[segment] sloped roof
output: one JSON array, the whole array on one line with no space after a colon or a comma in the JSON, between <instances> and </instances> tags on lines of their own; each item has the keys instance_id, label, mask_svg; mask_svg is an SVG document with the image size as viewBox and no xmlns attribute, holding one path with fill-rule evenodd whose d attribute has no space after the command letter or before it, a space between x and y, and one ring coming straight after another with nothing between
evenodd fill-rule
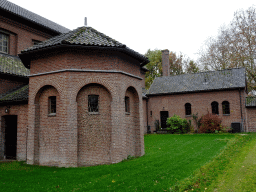
<instances>
[{"instance_id":1,"label":"sloped roof","mask_svg":"<svg viewBox=\"0 0 256 192\"><path fill-rule=\"evenodd\" d=\"M32 12L17 5L6 0L0 0L0 10L2 9L20 17L29 21L35 23L44 27L52 30L59 33L65 33L69 31L71 31L70 30L60 25L45 18Z\"/></svg>"},{"instance_id":2,"label":"sloped roof","mask_svg":"<svg viewBox=\"0 0 256 192\"><path fill-rule=\"evenodd\" d=\"M19 101L28 101L28 97L29 85L24 85L26 86L23 86L19 88L8 92L8 93L1 96L0 97L0 103L16 102Z\"/></svg>"},{"instance_id":3,"label":"sloped roof","mask_svg":"<svg viewBox=\"0 0 256 192\"><path fill-rule=\"evenodd\" d=\"M25 67L21 61L19 57L9 55L0 53L0 72L6 74L16 75L19 76L28 76L30 74L30 70L26 68Z\"/></svg>"},{"instance_id":4,"label":"sloped roof","mask_svg":"<svg viewBox=\"0 0 256 192\"><path fill-rule=\"evenodd\" d=\"M100 32L91 27L87 27L83 26L76 29L67 33L62 34L58 35L38 44L23 50L19 56L22 56L22 54L31 52L37 50L46 49L51 47L69 45L79 45L90 48L100 48L98 47L105 48L115 48L120 51L125 52L131 55L139 60L144 62L145 64L149 62L147 58L139 53L127 47L126 45L119 42L112 38L111 38Z\"/></svg>"},{"instance_id":5,"label":"sloped roof","mask_svg":"<svg viewBox=\"0 0 256 192\"><path fill-rule=\"evenodd\" d=\"M240 88L245 88L246 86L245 68L232 68L234 69L229 69L217 71L201 72L202 73L187 74L175 76L163 77L159 77L155 79L150 88L147 95L162 94L170 94L186 92L193 92L213 90L229 89Z\"/></svg>"}]
</instances>

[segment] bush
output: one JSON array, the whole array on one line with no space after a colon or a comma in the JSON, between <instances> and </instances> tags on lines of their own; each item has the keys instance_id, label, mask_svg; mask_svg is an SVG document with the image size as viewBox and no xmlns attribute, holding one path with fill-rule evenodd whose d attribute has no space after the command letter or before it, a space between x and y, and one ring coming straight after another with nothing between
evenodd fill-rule
<instances>
[{"instance_id":1,"label":"bush","mask_svg":"<svg viewBox=\"0 0 256 192\"><path fill-rule=\"evenodd\" d=\"M173 116L168 118L167 119L167 130L171 130L172 133L186 133L190 131L190 127L188 121L186 119L182 119L180 116L176 115Z\"/></svg>"},{"instance_id":2,"label":"bush","mask_svg":"<svg viewBox=\"0 0 256 192\"><path fill-rule=\"evenodd\" d=\"M221 121L222 121L220 117L219 119L219 116L215 114L211 114L209 113L205 115L203 115L201 120L201 124L199 128L199 133L219 133L217 132L222 131L223 126L222 128Z\"/></svg>"}]
</instances>

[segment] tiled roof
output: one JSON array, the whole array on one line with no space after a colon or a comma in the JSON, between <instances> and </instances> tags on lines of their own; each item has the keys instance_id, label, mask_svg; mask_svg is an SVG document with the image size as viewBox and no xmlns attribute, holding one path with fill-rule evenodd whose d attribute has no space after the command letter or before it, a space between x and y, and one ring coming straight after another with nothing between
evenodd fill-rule
<instances>
[{"instance_id":1,"label":"tiled roof","mask_svg":"<svg viewBox=\"0 0 256 192\"><path fill-rule=\"evenodd\" d=\"M0 96L0 103L14 102L17 101L28 101L28 97L29 85L25 85L25 86L19 88L15 90L11 91L4 95Z\"/></svg>"},{"instance_id":2,"label":"tiled roof","mask_svg":"<svg viewBox=\"0 0 256 192\"><path fill-rule=\"evenodd\" d=\"M87 47L93 47L112 48L116 48L116 49L127 53L132 55L138 59L146 62L147 64L148 60L147 57L146 57L135 51L127 47L126 45L119 42L94 29L91 27L87 27L83 26L85 27L80 27L74 30L67 33L56 36L38 44L23 50L21 55L24 53L36 50L44 49L47 48L60 45L81 45Z\"/></svg>"},{"instance_id":3,"label":"tiled roof","mask_svg":"<svg viewBox=\"0 0 256 192\"><path fill-rule=\"evenodd\" d=\"M249 96L251 97L246 97L246 107L256 107L256 96Z\"/></svg>"},{"instance_id":4,"label":"tiled roof","mask_svg":"<svg viewBox=\"0 0 256 192\"><path fill-rule=\"evenodd\" d=\"M151 86L149 90L148 95L161 94L169 94L187 92L192 92L212 90L230 89L239 88L245 88L246 86L245 68L235 68L233 69L229 69L217 71L201 72L202 73L187 74L175 76L163 77L159 77L155 79Z\"/></svg>"},{"instance_id":5,"label":"tiled roof","mask_svg":"<svg viewBox=\"0 0 256 192\"><path fill-rule=\"evenodd\" d=\"M9 55L0 53L0 73L2 73L14 75L21 76L28 76L30 73L29 69L25 68L23 64L19 58L19 57Z\"/></svg>"},{"instance_id":6,"label":"tiled roof","mask_svg":"<svg viewBox=\"0 0 256 192\"><path fill-rule=\"evenodd\" d=\"M7 11L11 13L27 20L35 23L42 26L52 30L59 33L65 33L69 31L71 31L70 30L62 26L47 19L43 17L25 9L17 5L6 0L0 0L0 10L2 9Z\"/></svg>"}]
</instances>

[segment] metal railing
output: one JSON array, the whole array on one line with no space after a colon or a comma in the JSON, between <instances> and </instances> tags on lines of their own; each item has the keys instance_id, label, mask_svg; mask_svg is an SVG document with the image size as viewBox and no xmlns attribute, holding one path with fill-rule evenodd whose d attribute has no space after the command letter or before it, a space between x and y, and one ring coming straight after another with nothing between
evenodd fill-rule
<instances>
[{"instance_id":1,"label":"metal railing","mask_svg":"<svg viewBox=\"0 0 256 192\"><path fill-rule=\"evenodd\" d=\"M25 67L19 57L6 54L2 53L0 53L0 72L3 73L15 75L22 76L28 76L30 74L30 70L26 68Z\"/></svg>"}]
</instances>

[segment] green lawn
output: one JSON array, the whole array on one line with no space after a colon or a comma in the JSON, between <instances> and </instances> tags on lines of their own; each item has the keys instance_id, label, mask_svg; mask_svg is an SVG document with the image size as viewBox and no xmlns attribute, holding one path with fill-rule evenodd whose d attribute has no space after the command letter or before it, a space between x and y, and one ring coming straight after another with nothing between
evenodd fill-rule
<instances>
[{"instance_id":1,"label":"green lawn","mask_svg":"<svg viewBox=\"0 0 256 192\"><path fill-rule=\"evenodd\" d=\"M90 191L168 191L181 181L192 176L195 171L199 170L201 166L209 162L221 152L227 145L227 143L235 140L237 136L229 134L219 134L175 135L161 135L154 134L145 136L145 156L125 161L117 164L96 166L92 167L70 168L43 167L27 165L21 162L4 163L0 163L0 190L3 191Z\"/></svg>"}]
</instances>

